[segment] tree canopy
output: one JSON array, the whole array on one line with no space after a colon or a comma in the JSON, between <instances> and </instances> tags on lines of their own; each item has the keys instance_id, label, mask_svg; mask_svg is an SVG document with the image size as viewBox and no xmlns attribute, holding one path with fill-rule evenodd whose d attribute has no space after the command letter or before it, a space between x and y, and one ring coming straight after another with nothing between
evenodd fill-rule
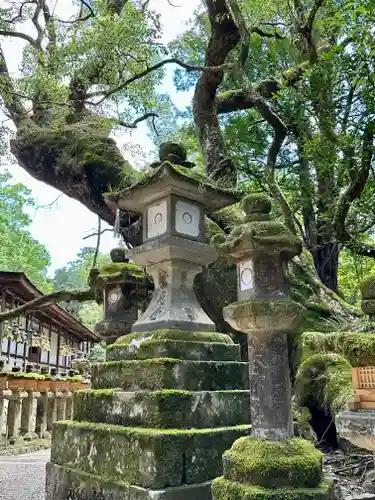
<instances>
[{"instance_id":1,"label":"tree canopy","mask_svg":"<svg viewBox=\"0 0 375 500\"><path fill-rule=\"evenodd\" d=\"M358 255L375 257L373 242L375 176L373 167L374 115L372 5L370 1L296 0L289 1L205 0L193 17L192 26L168 47L161 44L162 24L151 0L96 0L73 7L70 18L59 16L53 2L46 0L23 1L2 8L0 15L0 36L21 38L25 43L21 75L10 75L4 51L0 55L0 93L5 111L15 124L17 132L11 141L11 149L21 166L36 178L78 200L108 223L114 224L115 212L103 201L106 192L130 185L139 175L124 158L110 134L120 128L134 128L141 120L170 119L155 141L161 142L167 132L186 141L207 174L222 184L244 183L245 189L267 191L275 200L275 216L282 216L292 231L301 236L323 283L337 292L340 251L345 248ZM177 131L169 99L156 91L168 64L176 64L175 86L182 90L195 87L192 106L184 115L185 125ZM124 240L132 246L141 242L142 219L132 213L121 213L120 228ZM235 219L215 213L214 222L222 231L234 223ZM24 26L28 18L34 27L32 35Z\"/></svg>"},{"instance_id":2,"label":"tree canopy","mask_svg":"<svg viewBox=\"0 0 375 500\"><path fill-rule=\"evenodd\" d=\"M51 285L47 277L47 269L50 264L50 256L46 247L38 242L31 236L30 227L32 220L30 216L25 209L37 206L34 199L31 196L30 190L21 184L12 182L12 176L8 173L0 173L0 270L5 271L24 272L31 282L43 292L47 292L51 291Z\"/></svg>"}]
</instances>

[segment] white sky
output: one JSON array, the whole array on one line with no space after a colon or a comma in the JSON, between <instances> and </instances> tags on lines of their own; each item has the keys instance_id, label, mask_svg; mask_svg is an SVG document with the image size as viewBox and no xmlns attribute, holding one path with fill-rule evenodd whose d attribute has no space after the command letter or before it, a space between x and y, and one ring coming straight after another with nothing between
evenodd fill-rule
<instances>
[{"instance_id":1,"label":"white sky","mask_svg":"<svg viewBox=\"0 0 375 500\"><path fill-rule=\"evenodd\" d=\"M53 270L62 266L74 258L82 246L93 246L97 243L95 237L83 241L83 237L95 231L97 224L97 216L73 199L63 195L52 208L39 208L33 216L32 233L35 238L47 246L52 258L52 263L49 274L53 274ZM199 4L201 0L173 0L174 8L165 0L151 0L151 5L161 13L165 30L163 41L167 43L184 30L185 23ZM40 206L48 205L59 196L60 192L34 179L15 163L7 167L16 182L21 182L30 188L33 196ZM21 39L1 39L10 72L16 75L21 59L22 51L24 44ZM148 131L147 125L143 123L134 131L124 134L120 141L130 141L135 145L139 145L144 153L152 156L153 150L152 141L147 137ZM168 70L162 91L168 92L176 105L182 108L189 104L192 94L177 94L173 87L173 66ZM116 243L111 233L107 232L102 235L101 252L108 252ZM69 0L59 0L57 12L67 8L67 4L71 5ZM128 160L133 161L130 155ZM2 0L0 4L5 4Z\"/></svg>"}]
</instances>

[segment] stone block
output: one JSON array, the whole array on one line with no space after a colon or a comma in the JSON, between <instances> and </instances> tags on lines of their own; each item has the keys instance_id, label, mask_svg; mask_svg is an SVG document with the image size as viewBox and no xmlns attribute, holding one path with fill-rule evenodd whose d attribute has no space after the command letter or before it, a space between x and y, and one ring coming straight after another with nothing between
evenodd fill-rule
<instances>
[{"instance_id":1,"label":"stone block","mask_svg":"<svg viewBox=\"0 0 375 500\"><path fill-rule=\"evenodd\" d=\"M196 392L169 390L164 390L153 392L127 392L108 389L106 390L84 390L75 394L74 409L74 420L95 422L126 426L136 426L162 428L190 428L219 427L245 424L249 423L250 391L208 391Z\"/></svg>"},{"instance_id":2,"label":"stone block","mask_svg":"<svg viewBox=\"0 0 375 500\"><path fill-rule=\"evenodd\" d=\"M209 343L194 341L187 341L164 339L156 339L154 340L147 340L136 346L133 344L120 345L122 344L114 344L107 350L107 361L115 361L136 359L143 360L153 358L171 358L185 360L208 361L216 360L223 361L240 361L240 348L237 344Z\"/></svg>"},{"instance_id":3,"label":"stone block","mask_svg":"<svg viewBox=\"0 0 375 500\"><path fill-rule=\"evenodd\" d=\"M248 364L239 362L197 361L184 361L168 358L158 358L160 359L117 361L95 364L92 368L92 376L91 380L93 389L99 389L120 388L126 391L131 391L169 389L178 389L192 391L205 391L247 389L249 384L248 375Z\"/></svg>"},{"instance_id":4,"label":"stone block","mask_svg":"<svg viewBox=\"0 0 375 500\"><path fill-rule=\"evenodd\" d=\"M361 410L356 411L347 411L339 413L336 417L335 421L337 430L340 436L341 437L346 439L358 447L373 451L375 451L375 411Z\"/></svg>"},{"instance_id":5,"label":"stone block","mask_svg":"<svg viewBox=\"0 0 375 500\"><path fill-rule=\"evenodd\" d=\"M52 439L51 462L58 465L64 465L90 474L109 477L116 481L125 481L130 484L147 488L156 489L203 482L214 478L221 469L221 454L238 438L249 433L249 426L240 426L214 429L164 430L125 427L83 422L57 422L54 427Z\"/></svg>"},{"instance_id":6,"label":"stone block","mask_svg":"<svg viewBox=\"0 0 375 500\"><path fill-rule=\"evenodd\" d=\"M211 483L207 482L191 485L185 485L164 489L153 490L131 485L125 482L112 480L107 477L92 475L63 466L47 463L46 500L131 500L212 500L211 489Z\"/></svg>"},{"instance_id":7,"label":"stone block","mask_svg":"<svg viewBox=\"0 0 375 500\"><path fill-rule=\"evenodd\" d=\"M286 488L270 489L232 481L228 480L223 477L214 480L212 484L212 495L214 500L335 500L333 484L329 481L322 481L320 485L316 488Z\"/></svg>"}]
</instances>

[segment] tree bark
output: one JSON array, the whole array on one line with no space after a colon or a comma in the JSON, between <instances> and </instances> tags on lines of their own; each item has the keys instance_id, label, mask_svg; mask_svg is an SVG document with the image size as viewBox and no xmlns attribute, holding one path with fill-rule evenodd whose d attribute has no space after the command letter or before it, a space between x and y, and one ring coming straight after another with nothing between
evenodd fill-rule
<instances>
[{"instance_id":1,"label":"tree bark","mask_svg":"<svg viewBox=\"0 0 375 500\"><path fill-rule=\"evenodd\" d=\"M193 114L199 142L205 159L207 174L217 180L224 180L232 184L236 184L236 173L234 164L228 154L219 122L216 103L216 93L225 73L221 72L203 72L196 85L193 102ZM228 55L236 46L240 39L238 27L233 20L224 0L206 0L211 29L211 36L205 53L205 66L220 66L224 64Z\"/></svg>"}]
</instances>

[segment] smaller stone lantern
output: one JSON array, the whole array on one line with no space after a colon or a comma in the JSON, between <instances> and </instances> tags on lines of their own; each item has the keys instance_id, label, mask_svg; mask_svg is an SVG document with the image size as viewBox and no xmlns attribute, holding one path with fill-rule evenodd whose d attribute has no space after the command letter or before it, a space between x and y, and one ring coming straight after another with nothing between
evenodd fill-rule
<instances>
[{"instance_id":1,"label":"smaller stone lantern","mask_svg":"<svg viewBox=\"0 0 375 500\"><path fill-rule=\"evenodd\" d=\"M361 306L364 313L369 316L370 322L375 322L375 276L373 275L363 280L360 286L362 298Z\"/></svg>"},{"instance_id":2,"label":"smaller stone lantern","mask_svg":"<svg viewBox=\"0 0 375 500\"><path fill-rule=\"evenodd\" d=\"M228 237L221 235L215 236L213 241L221 252L232 257L237 266L239 301L224 307L224 319L236 330L245 332L248 336L250 392L250 405L252 436L239 438L223 456L223 476L214 480L212 490L214 500L236 500L240 498L285 499L333 499L333 484L323 478L322 455L309 441L293 437L292 412L292 396L287 344L288 334L295 329L304 309L301 305L291 300L286 272L288 261L301 252L301 244L298 238L290 232L284 224L271 218L271 201L266 195L248 195L243 201L243 208L246 214L244 224L234 228Z\"/></svg>"},{"instance_id":3,"label":"smaller stone lantern","mask_svg":"<svg viewBox=\"0 0 375 500\"><path fill-rule=\"evenodd\" d=\"M193 290L194 277L207 265L215 261L217 254L216 250L205 243L204 222L205 215L235 202L237 198L228 190L220 189L215 185L210 186L210 180L189 168L193 165L185 161L184 151L173 143L160 146L160 162L153 164L154 171L143 180L127 189L117 196L113 195L107 197L107 201L123 211L141 213L143 222L143 245L135 248L131 251L132 259L139 265L147 269L154 281L155 290L150 304L140 320L133 325L132 332L139 332L167 328L176 328L184 330L213 331L216 327L198 303Z\"/></svg>"},{"instance_id":4,"label":"smaller stone lantern","mask_svg":"<svg viewBox=\"0 0 375 500\"><path fill-rule=\"evenodd\" d=\"M141 302L145 298L152 285L141 268L135 264L130 263L126 253L126 249L120 248L115 248L110 252L112 263L100 267L92 270L89 277L89 286L95 290L98 302L103 303L104 311L104 319L95 325L95 331L106 340L107 345L114 343L118 338L129 333L134 322L137 320Z\"/></svg>"}]
</instances>

